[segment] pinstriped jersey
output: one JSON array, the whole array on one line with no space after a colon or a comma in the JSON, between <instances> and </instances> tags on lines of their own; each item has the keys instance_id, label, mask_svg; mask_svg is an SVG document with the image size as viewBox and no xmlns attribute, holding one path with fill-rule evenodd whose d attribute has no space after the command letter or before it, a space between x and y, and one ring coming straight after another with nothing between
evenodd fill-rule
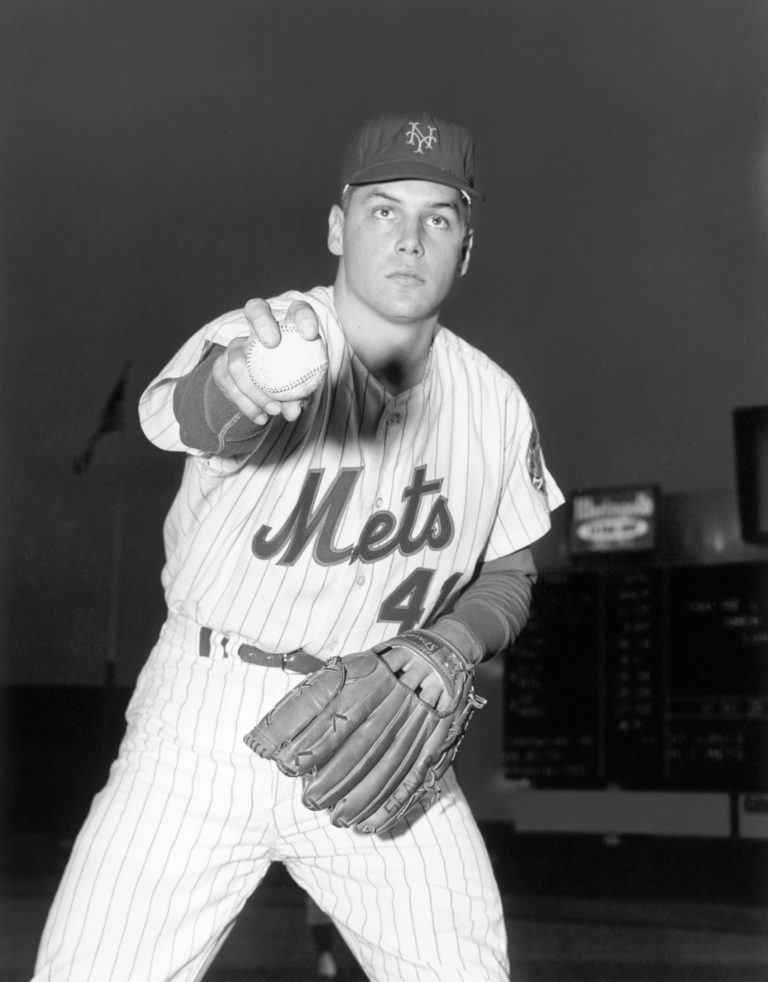
<instances>
[{"instance_id":1,"label":"pinstriped jersey","mask_svg":"<svg viewBox=\"0 0 768 982\"><path fill-rule=\"evenodd\" d=\"M319 287L306 293L291 291L268 301L278 321L296 299L308 302L317 314L330 361L326 379L296 422L273 418L247 454L228 458L184 447L173 409L173 383L193 369L212 342L224 345L250 332L242 311L226 314L203 327L182 347L140 398L140 420L146 436L159 448L187 453L181 485L163 527L167 559L161 576L169 609L221 632L249 638L265 650L280 652L299 648L322 657L359 650L432 620L471 579L478 563L503 557L539 539L550 526L550 510L562 503L563 496L545 466L532 413L515 381L487 356L442 326L436 331L423 381L406 391L393 396L368 372L345 338L334 309L332 288Z\"/></svg>"}]
</instances>

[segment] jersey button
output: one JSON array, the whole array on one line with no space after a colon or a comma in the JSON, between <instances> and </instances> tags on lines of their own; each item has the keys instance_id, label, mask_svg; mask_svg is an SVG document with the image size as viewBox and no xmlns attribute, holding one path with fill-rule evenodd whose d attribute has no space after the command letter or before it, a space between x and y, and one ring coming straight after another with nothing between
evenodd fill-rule
<instances>
[{"instance_id":1,"label":"jersey button","mask_svg":"<svg viewBox=\"0 0 768 982\"><path fill-rule=\"evenodd\" d=\"M394 413L389 416L386 422L388 426L396 425L402 422L402 415L398 413Z\"/></svg>"},{"instance_id":2,"label":"jersey button","mask_svg":"<svg viewBox=\"0 0 768 982\"><path fill-rule=\"evenodd\" d=\"M366 580L365 576L361 573L356 579L356 583L358 586L362 586L365 584Z\"/></svg>"},{"instance_id":3,"label":"jersey button","mask_svg":"<svg viewBox=\"0 0 768 982\"><path fill-rule=\"evenodd\" d=\"M375 499L375 504L377 508L381 508L384 504L384 501L383 497L379 496Z\"/></svg>"}]
</instances>

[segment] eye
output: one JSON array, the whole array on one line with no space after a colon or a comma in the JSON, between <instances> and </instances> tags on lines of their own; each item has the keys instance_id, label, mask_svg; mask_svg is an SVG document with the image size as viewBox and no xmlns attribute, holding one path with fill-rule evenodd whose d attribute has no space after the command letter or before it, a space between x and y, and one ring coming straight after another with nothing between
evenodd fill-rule
<instances>
[{"instance_id":1,"label":"eye","mask_svg":"<svg viewBox=\"0 0 768 982\"><path fill-rule=\"evenodd\" d=\"M450 227L450 222L446 217L438 214L428 216L427 223L431 228L446 229Z\"/></svg>"},{"instance_id":2,"label":"eye","mask_svg":"<svg viewBox=\"0 0 768 982\"><path fill-rule=\"evenodd\" d=\"M387 219L393 215L393 211L391 207L387 205L381 205L374 209L373 214L376 217Z\"/></svg>"}]
</instances>

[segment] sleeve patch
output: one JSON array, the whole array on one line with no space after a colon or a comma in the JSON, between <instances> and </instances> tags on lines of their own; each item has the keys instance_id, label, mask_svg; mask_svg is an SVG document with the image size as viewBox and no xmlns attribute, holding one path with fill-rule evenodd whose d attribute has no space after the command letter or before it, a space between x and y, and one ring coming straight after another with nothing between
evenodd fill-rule
<instances>
[{"instance_id":1,"label":"sleeve patch","mask_svg":"<svg viewBox=\"0 0 768 982\"><path fill-rule=\"evenodd\" d=\"M535 419L531 413L532 428L526 455L527 466L529 477L534 488L539 492L546 495L546 483L542 452L538 430Z\"/></svg>"}]
</instances>

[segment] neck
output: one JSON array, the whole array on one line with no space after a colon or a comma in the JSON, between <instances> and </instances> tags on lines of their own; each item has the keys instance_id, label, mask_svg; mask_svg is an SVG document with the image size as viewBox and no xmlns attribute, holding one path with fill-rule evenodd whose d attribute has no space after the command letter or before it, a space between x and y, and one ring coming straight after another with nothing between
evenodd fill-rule
<instances>
[{"instance_id":1,"label":"neck","mask_svg":"<svg viewBox=\"0 0 768 982\"><path fill-rule=\"evenodd\" d=\"M355 301L337 280L334 289L334 303L342 330L348 342L367 369L388 392L398 394L416 385L422 380L428 361L433 338L437 328L438 314L415 322L393 322Z\"/></svg>"}]
</instances>

